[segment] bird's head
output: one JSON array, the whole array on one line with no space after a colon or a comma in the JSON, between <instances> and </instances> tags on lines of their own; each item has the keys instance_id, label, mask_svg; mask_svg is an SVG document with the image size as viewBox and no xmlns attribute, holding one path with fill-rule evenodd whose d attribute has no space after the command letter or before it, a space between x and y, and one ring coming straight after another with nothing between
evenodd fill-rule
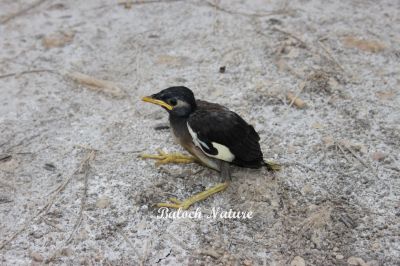
<instances>
[{"instance_id":1,"label":"bird's head","mask_svg":"<svg viewBox=\"0 0 400 266\"><path fill-rule=\"evenodd\" d=\"M175 116L187 116L195 110L196 106L196 101L193 92L189 89L185 87L181 86L174 87L170 87L150 96L143 97L142 99L143 101L159 105L169 112L170 115Z\"/></svg>"}]
</instances>

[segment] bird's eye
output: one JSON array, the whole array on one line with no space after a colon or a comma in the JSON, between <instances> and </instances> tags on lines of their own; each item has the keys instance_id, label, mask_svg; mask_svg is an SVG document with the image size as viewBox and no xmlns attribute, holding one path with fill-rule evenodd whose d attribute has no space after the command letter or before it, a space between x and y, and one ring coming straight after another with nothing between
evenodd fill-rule
<instances>
[{"instance_id":1,"label":"bird's eye","mask_svg":"<svg viewBox=\"0 0 400 266\"><path fill-rule=\"evenodd\" d=\"M169 100L169 104L173 106L175 106L177 104L177 100L174 98L173 98Z\"/></svg>"}]
</instances>

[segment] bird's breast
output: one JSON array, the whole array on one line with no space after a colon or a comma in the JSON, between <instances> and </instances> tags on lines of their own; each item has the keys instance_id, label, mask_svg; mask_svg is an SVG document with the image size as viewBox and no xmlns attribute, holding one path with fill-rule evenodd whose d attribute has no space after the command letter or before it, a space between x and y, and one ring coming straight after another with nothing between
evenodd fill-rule
<instances>
[{"instance_id":1,"label":"bird's breast","mask_svg":"<svg viewBox=\"0 0 400 266\"><path fill-rule=\"evenodd\" d=\"M188 129L187 125L187 121L178 121L170 119L170 125L171 133L175 141L175 142L179 144L191 154L200 160L204 164L209 167L215 170L220 171L220 167L217 161L214 159L205 155L203 151L194 144L192 137Z\"/></svg>"}]
</instances>

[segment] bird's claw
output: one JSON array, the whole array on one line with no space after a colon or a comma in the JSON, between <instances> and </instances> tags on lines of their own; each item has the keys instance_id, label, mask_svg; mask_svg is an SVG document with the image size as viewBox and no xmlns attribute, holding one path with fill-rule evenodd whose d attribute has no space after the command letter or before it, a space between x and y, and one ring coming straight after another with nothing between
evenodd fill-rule
<instances>
[{"instance_id":1,"label":"bird's claw","mask_svg":"<svg viewBox=\"0 0 400 266\"><path fill-rule=\"evenodd\" d=\"M163 207L179 209L185 210L195 203L206 199L207 198L221 191L225 190L228 186L229 182L223 182L225 183L220 183L206 190L192 196L182 201L181 201L176 198L169 198L169 201L173 202L171 203L159 203L155 205L158 207Z\"/></svg>"},{"instance_id":2,"label":"bird's claw","mask_svg":"<svg viewBox=\"0 0 400 266\"><path fill-rule=\"evenodd\" d=\"M185 210L189 208L194 202L189 199L182 201L179 200L175 198L169 198L169 201L173 202L171 203L159 203L155 205L160 208L161 207L172 208L176 209L180 209Z\"/></svg>"},{"instance_id":3,"label":"bird's claw","mask_svg":"<svg viewBox=\"0 0 400 266\"><path fill-rule=\"evenodd\" d=\"M161 149L157 149L158 155L144 154L139 155L143 159L153 159L157 160L156 165L158 166L162 164L175 163L191 163L196 161L194 157L189 156L178 153L172 153L168 154Z\"/></svg>"}]
</instances>

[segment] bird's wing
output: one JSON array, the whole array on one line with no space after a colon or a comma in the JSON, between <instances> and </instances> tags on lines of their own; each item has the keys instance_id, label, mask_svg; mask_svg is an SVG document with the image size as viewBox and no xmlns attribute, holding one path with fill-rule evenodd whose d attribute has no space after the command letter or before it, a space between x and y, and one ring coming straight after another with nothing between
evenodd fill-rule
<instances>
[{"instance_id":1,"label":"bird's wing","mask_svg":"<svg viewBox=\"0 0 400 266\"><path fill-rule=\"evenodd\" d=\"M224 161L237 163L245 166L247 161L249 163L262 160L262 155L259 143L260 138L252 126L248 124L237 114L219 105L202 101L197 102L198 107L196 111L192 113L188 120L187 125L195 145L199 147L207 156L216 158Z\"/></svg>"}]
</instances>

